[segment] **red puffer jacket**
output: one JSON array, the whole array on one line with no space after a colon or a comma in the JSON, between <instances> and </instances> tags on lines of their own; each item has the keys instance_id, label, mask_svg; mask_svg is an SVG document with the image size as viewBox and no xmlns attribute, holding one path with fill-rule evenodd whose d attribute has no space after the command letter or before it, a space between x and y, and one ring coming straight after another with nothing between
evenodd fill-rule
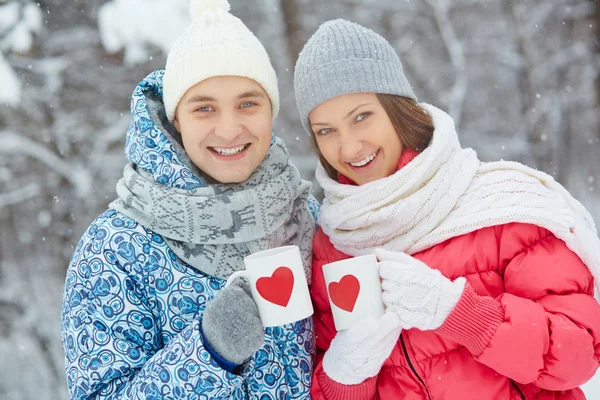
<instances>
[{"instance_id":1,"label":"red puffer jacket","mask_svg":"<svg viewBox=\"0 0 600 400\"><path fill-rule=\"evenodd\" d=\"M334 248L327 236L320 229L314 239L313 281L311 291L314 302L318 355L311 393L313 399L345 400L376 399L494 400L499 399L586 399L578 387L592 377L599 366L600 350L600 306L593 296L593 277L581 260L550 232L533 225L512 223L483 229L450 239L413 256L453 280L462 276L468 281L464 294L442 327L434 331L407 330L402 332L399 342L377 376L357 385L343 385L331 380L323 370L321 360L336 333L322 270L322 265L351 257ZM402 157L399 168L408 163L416 154Z\"/></svg>"}]
</instances>

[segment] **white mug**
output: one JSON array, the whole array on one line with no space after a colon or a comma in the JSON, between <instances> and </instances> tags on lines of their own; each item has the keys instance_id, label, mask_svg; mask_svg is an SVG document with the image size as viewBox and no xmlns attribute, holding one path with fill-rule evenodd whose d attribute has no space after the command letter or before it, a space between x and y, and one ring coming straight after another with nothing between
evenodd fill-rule
<instances>
[{"instance_id":1,"label":"white mug","mask_svg":"<svg viewBox=\"0 0 600 400\"><path fill-rule=\"evenodd\" d=\"M384 314L385 308L382 299L382 291L379 273L379 264L375 255L371 254L347 259L324 265L323 271L335 325L337 331L350 328L360 321L367 319L378 319Z\"/></svg>"},{"instance_id":2,"label":"white mug","mask_svg":"<svg viewBox=\"0 0 600 400\"><path fill-rule=\"evenodd\" d=\"M245 270L235 272L228 278L226 286L230 285L235 279L242 277L249 281L252 297L257 305L262 323L264 327L278 326L302 320L314 314L302 261L298 246L291 245L271 249L252 254L244 258Z\"/></svg>"}]
</instances>

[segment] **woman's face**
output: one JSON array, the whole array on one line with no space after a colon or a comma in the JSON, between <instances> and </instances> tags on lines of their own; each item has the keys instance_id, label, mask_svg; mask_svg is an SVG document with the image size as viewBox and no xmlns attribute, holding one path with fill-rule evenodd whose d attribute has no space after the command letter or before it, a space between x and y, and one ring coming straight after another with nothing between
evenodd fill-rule
<instances>
[{"instance_id":1,"label":"woman's face","mask_svg":"<svg viewBox=\"0 0 600 400\"><path fill-rule=\"evenodd\" d=\"M338 96L322 103L313 109L309 115L310 124L320 151L329 164L340 173L359 185L389 176L396 172L398 163L403 150L403 146L398 135L387 114L374 93L356 93Z\"/></svg>"}]
</instances>

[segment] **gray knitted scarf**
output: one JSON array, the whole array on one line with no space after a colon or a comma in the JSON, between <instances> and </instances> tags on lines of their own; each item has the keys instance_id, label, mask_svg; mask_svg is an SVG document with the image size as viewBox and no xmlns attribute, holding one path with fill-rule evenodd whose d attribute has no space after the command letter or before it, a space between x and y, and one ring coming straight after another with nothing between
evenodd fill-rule
<instances>
[{"instance_id":1,"label":"gray knitted scarf","mask_svg":"<svg viewBox=\"0 0 600 400\"><path fill-rule=\"evenodd\" d=\"M254 173L245 182L232 184L215 184L190 190L185 190L162 185L156 182L152 175L129 164L125 168L123 177L117 184L118 199L109 206L151 230L163 236L172 251L185 262L206 274L226 279L234 272L244 268L243 258L251 253L280 246L294 244L300 247L307 278L310 283L311 249L315 225L307 204L311 184L301 179L299 171L290 163L287 150L281 139L276 138L264 160Z\"/></svg>"}]
</instances>

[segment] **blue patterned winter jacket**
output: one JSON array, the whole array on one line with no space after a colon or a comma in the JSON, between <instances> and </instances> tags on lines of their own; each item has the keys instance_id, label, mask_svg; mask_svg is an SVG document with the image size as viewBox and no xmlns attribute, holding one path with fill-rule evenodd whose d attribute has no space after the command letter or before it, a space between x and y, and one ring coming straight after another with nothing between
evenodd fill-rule
<instances>
[{"instance_id":1,"label":"blue patterned winter jacket","mask_svg":"<svg viewBox=\"0 0 600 400\"><path fill-rule=\"evenodd\" d=\"M206 305L225 284L222 279L206 275L183 262L167 246L162 237L115 210L109 210L98 217L86 231L76 248L67 272L62 311L62 343L65 354L67 383L72 399L308 399L315 351L312 318L279 327L265 328L265 345L243 366L239 376L222 369L203 344L200 332L201 317ZM143 80L134 91L131 104L132 120L127 136L126 153L129 160L154 175L157 182L179 188L194 188L204 184L181 160L170 141L156 124L149 98L162 99L162 71L156 71ZM311 201L309 205L315 216L317 205Z\"/></svg>"}]
</instances>

